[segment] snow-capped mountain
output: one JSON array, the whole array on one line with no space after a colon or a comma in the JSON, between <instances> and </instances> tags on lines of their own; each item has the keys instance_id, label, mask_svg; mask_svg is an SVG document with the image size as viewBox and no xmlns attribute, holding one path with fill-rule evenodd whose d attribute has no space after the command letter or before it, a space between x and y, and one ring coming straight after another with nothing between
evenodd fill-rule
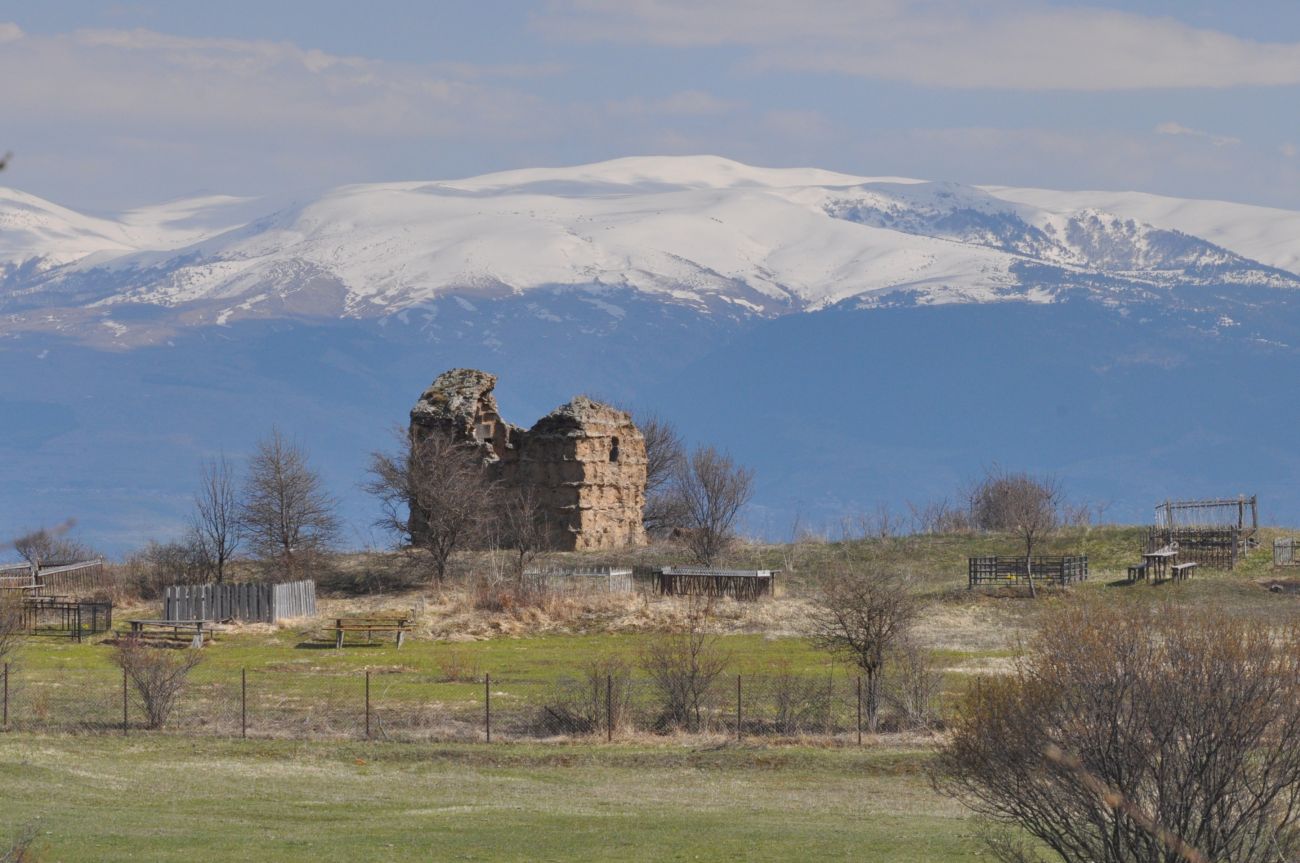
<instances>
[{"instance_id":1,"label":"snow-capped mountain","mask_svg":"<svg viewBox=\"0 0 1300 863\"><path fill-rule=\"evenodd\" d=\"M156 337L174 326L296 316L374 318L420 308L448 297L497 298L562 287L621 288L698 311L762 317L820 309L851 298L865 306L1011 300L1047 301L1080 289L1119 303L1129 293L1201 285L1248 285L1290 290L1299 287L1300 238L1263 246L1227 225L1245 210L1257 221L1278 211L1201 202L1164 208L1150 206L1149 196L1117 195L1098 201L1072 193L983 188L896 178L867 178L811 169L761 169L714 157L625 158L576 168L516 170L462 180L345 186L306 202L260 214L252 200L210 197L137 210L116 219L89 217L14 191L0 196L0 310L8 332L56 327L65 332L93 332L129 343L146 331Z\"/></svg>"},{"instance_id":2,"label":"snow-capped mountain","mask_svg":"<svg viewBox=\"0 0 1300 863\"><path fill-rule=\"evenodd\" d=\"M1300 522L1300 469L1292 437L1300 415L1300 212L1121 192L1059 192L850 175L811 169L763 169L713 157L623 159L579 167L509 171L468 179L345 186L296 205L211 195L111 215L86 215L19 192L0 190L0 522L29 528L78 516L90 539L113 551L174 532L184 519L198 462L221 451L238 460L273 423L304 441L342 502L356 542L369 543L373 506L357 489L366 461L436 373L468 365L499 373L498 397L508 417L527 419L583 391L674 419L689 440L719 445L756 469L760 483L748 527L770 537L788 537L792 519L829 529L885 501L896 508L950 494L990 463L1058 474L1079 500L1112 502L1107 518L1136 522L1163 498L1259 493L1269 520Z\"/></svg>"}]
</instances>

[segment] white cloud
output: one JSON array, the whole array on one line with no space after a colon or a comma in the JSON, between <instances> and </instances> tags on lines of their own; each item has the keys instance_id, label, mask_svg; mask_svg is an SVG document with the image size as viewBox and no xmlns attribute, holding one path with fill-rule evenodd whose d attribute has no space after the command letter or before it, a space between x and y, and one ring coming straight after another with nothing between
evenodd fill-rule
<instances>
[{"instance_id":1,"label":"white cloud","mask_svg":"<svg viewBox=\"0 0 1300 863\"><path fill-rule=\"evenodd\" d=\"M18 40L24 37L24 32L18 25L12 22L0 22L0 44L6 43Z\"/></svg>"},{"instance_id":2,"label":"white cloud","mask_svg":"<svg viewBox=\"0 0 1300 863\"><path fill-rule=\"evenodd\" d=\"M1173 121L1166 121L1157 125L1154 130L1157 134L1175 136L1183 136L1205 140L1217 147L1240 144L1241 140L1237 137L1216 135L1205 131L1188 127Z\"/></svg>"},{"instance_id":3,"label":"white cloud","mask_svg":"<svg viewBox=\"0 0 1300 863\"><path fill-rule=\"evenodd\" d=\"M374 138L396 135L448 136L468 128L505 134L521 134L518 118L545 115L527 95L486 81L492 70L391 64L359 57L338 56L284 42L179 37L145 30L81 30L65 35L25 37L11 41L0 55L0 77L23 81L23 86L0 89L0 110L32 120L98 121L109 126L154 123L169 133L199 129L315 132Z\"/></svg>"},{"instance_id":4,"label":"white cloud","mask_svg":"<svg viewBox=\"0 0 1300 863\"><path fill-rule=\"evenodd\" d=\"M650 100L639 98L614 101L608 104L608 109L611 114L617 116L714 116L728 113L743 107L741 103L720 99L706 92L694 90L676 92L664 98Z\"/></svg>"},{"instance_id":5,"label":"white cloud","mask_svg":"<svg viewBox=\"0 0 1300 863\"><path fill-rule=\"evenodd\" d=\"M593 40L612 40L689 47L748 45L752 67L829 72L936 87L1090 91L1300 84L1300 44L1261 42L1194 27L1171 18L1159 18L1100 8L1051 6L1028 0L992 0L976 5L944 0L809 0L799 4L773 0L556 0L540 25L554 36Z\"/></svg>"}]
</instances>

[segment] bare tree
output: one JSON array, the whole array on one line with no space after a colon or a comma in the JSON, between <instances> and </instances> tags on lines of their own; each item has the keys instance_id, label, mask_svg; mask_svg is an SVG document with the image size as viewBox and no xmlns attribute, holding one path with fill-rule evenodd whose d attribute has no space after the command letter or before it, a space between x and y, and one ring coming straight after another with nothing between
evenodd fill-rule
<instances>
[{"instance_id":1,"label":"bare tree","mask_svg":"<svg viewBox=\"0 0 1300 863\"><path fill-rule=\"evenodd\" d=\"M328 551L336 540L340 527L336 512L337 502L325 489L319 474L310 466L307 454L301 446L285 437L277 428L273 428L269 436L260 441L250 463L239 513L239 524L254 553L282 579L299 578L319 555Z\"/></svg>"},{"instance_id":2,"label":"bare tree","mask_svg":"<svg viewBox=\"0 0 1300 863\"><path fill-rule=\"evenodd\" d=\"M874 734L878 726L882 672L890 652L906 638L921 610L921 603L903 575L887 564L841 565L822 580L811 618L809 634L813 644L820 648L845 657L861 670L865 683L864 704L869 730Z\"/></svg>"},{"instance_id":3,"label":"bare tree","mask_svg":"<svg viewBox=\"0 0 1300 863\"><path fill-rule=\"evenodd\" d=\"M551 534L546 511L533 487L526 486L518 488L504 488L497 491L495 521L498 544L511 552L512 574L521 585L525 570L551 548Z\"/></svg>"},{"instance_id":4,"label":"bare tree","mask_svg":"<svg viewBox=\"0 0 1300 863\"><path fill-rule=\"evenodd\" d=\"M739 513L753 496L754 471L734 462L731 457L711 447L701 447L680 461L675 474L675 485L684 516L683 539L696 561L705 566L712 566L735 540L735 523Z\"/></svg>"},{"instance_id":5,"label":"bare tree","mask_svg":"<svg viewBox=\"0 0 1300 863\"><path fill-rule=\"evenodd\" d=\"M192 532L215 582L224 582L228 566L238 549L242 539L239 502L234 474L227 458L223 455L216 459L205 462L201 468L199 489L195 496L191 524Z\"/></svg>"},{"instance_id":6,"label":"bare tree","mask_svg":"<svg viewBox=\"0 0 1300 863\"><path fill-rule=\"evenodd\" d=\"M730 662L730 656L722 649L719 637L707 632L704 612L692 598L686 628L683 632L659 635L653 638L643 650L640 663L660 697L661 711L659 723L662 727L699 731L710 694Z\"/></svg>"},{"instance_id":7,"label":"bare tree","mask_svg":"<svg viewBox=\"0 0 1300 863\"><path fill-rule=\"evenodd\" d=\"M34 567L85 560L96 556L95 552L82 543L66 536L75 522L71 520L56 528L40 528L18 537L12 541L12 546L22 558Z\"/></svg>"},{"instance_id":8,"label":"bare tree","mask_svg":"<svg viewBox=\"0 0 1300 863\"><path fill-rule=\"evenodd\" d=\"M1058 482L1050 476L1038 476L1027 473L1009 473L994 467L976 486L971 494L971 510L973 522L981 530L1010 532L1019 536L1025 546L1026 564L1026 576L1031 596L1036 596L1032 559L1035 545L1055 531L1061 522L1064 495Z\"/></svg>"},{"instance_id":9,"label":"bare tree","mask_svg":"<svg viewBox=\"0 0 1300 863\"><path fill-rule=\"evenodd\" d=\"M685 520L681 497L674 485L681 465L685 458L685 448L680 434L672 423L658 415L651 413L637 419L637 424L644 437L647 457L646 500L643 521L646 532L653 536L664 536L674 529L682 526Z\"/></svg>"},{"instance_id":10,"label":"bare tree","mask_svg":"<svg viewBox=\"0 0 1300 863\"><path fill-rule=\"evenodd\" d=\"M124 671L137 692L145 711L148 729L162 728L174 708L177 700L185 688L189 674L202 660L200 649L192 648L178 651L147 646L139 638L128 637L117 644L113 659Z\"/></svg>"},{"instance_id":11,"label":"bare tree","mask_svg":"<svg viewBox=\"0 0 1300 863\"><path fill-rule=\"evenodd\" d=\"M427 554L431 560L435 580L440 583L445 579L449 562L455 552L483 543L493 503L494 489L485 472L482 460L473 447L455 441L450 435L432 434L417 440L399 432L401 444L397 453L374 452L371 456L368 479L362 487L380 501L382 514L375 524L396 537L400 543Z\"/></svg>"},{"instance_id":12,"label":"bare tree","mask_svg":"<svg viewBox=\"0 0 1300 863\"><path fill-rule=\"evenodd\" d=\"M983 816L1021 829L1063 863L1128 863L1132 861L1232 861L1236 863L1269 863L1300 858L1300 629L1207 609L1168 605L1156 608L1118 608L1097 603L1077 603L1046 615L1015 673L977 681L960 700L949 738L935 761L935 782ZM994 855L1007 862L1046 859L1003 842Z\"/></svg>"}]
</instances>

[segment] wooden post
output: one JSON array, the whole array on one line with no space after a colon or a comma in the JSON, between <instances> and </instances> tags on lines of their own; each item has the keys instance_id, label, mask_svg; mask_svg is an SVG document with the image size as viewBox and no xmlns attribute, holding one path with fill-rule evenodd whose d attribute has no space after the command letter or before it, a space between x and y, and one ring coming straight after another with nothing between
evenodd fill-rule
<instances>
[{"instance_id":1,"label":"wooden post","mask_svg":"<svg viewBox=\"0 0 1300 863\"><path fill-rule=\"evenodd\" d=\"M485 726L486 742L491 743L491 707L490 684L490 673L485 673Z\"/></svg>"},{"instance_id":2,"label":"wooden post","mask_svg":"<svg viewBox=\"0 0 1300 863\"><path fill-rule=\"evenodd\" d=\"M125 737L128 733L128 686L127 671L124 667L122 675L122 732Z\"/></svg>"},{"instance_id":3,"label":"wooden post","mask_svg":"<svg viewBox=\"0 0 1300 863\"><path fill-rule=\"evenodd\" d=\"M742 692L741 675L737 673L736 682L736 737L737 741L741 741L742 733L741 727L742 721Z\"/></svg>"},{"instance_id":4,"label":"wooden post","mask_svg":"<svg viewBox=\"0 0 1300 863\"><path fill-rule=\"evenodd\" d=\"M607 674L606 701L607 733L607 742L612 742L614 720L612 710L612 674Z\"/></svg>"},{"instance_id":5,"label":"wooden post","mask_svg":"<svg viewBox=\"0 0 1300 863\"><path fill-rule=\"evenodd\" d=\"M857 741L858 745L862 745L862 679L859 674L856 681L857 712L856 727Z\"/></svg>"},{"instance_id":6,"label":"wooden post","mask_svg":"<svg viewBox=\"0 0 1300 863\"><path fill-rule=\"evenodd\" d=\"M4 730L8 730L9 726L9 680L10 664L6 662L3 669L3 726Z\"/></svg>"},{"instance_id":7,"label":"wooden post","mask_svg":"<svg viewBox=\"0 0 1300 863\"><path fill-rule=\"evenodd\" d=\"M247 735L247 688L246 667L241 669L241 738L246 739Z\"/></svg>"},{"instance_id":8,"label":"wooden post","mask_svg":"<svg viewBox=\"0 0 1300 863\"><path fill-rule=\"evenodd\" d=\"M370 694L371 672L366 669L365 676L365 735L366 739L370 739L371 735L371 699Z\"/></svg>"}]
</instances>

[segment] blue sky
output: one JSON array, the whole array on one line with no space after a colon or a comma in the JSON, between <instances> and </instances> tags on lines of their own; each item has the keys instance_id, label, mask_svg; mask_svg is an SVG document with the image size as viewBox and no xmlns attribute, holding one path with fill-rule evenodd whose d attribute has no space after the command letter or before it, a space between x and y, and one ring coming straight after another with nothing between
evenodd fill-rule
<instances>
[{"instance_id":1,"label":"blue sky","mask_svg":"<svg viewBox=\"0 0 1300 863\"><path fill-rule=\"evenodd\" d=\"M16 153L4 182L77 208L106 211L202 192L286 196L348 182L431 179L525 166L572 163L644 153L715 153L763 165L812 165L864 174L1067 188L1134 189L1182 196L1219 198L1300 208L1300 3L1188 1L1094 2L903 0L540 0L536 2L170 2L0 2L0 73L9 83L0 94L0 145Z\"/></svg>"}]
</instances>

